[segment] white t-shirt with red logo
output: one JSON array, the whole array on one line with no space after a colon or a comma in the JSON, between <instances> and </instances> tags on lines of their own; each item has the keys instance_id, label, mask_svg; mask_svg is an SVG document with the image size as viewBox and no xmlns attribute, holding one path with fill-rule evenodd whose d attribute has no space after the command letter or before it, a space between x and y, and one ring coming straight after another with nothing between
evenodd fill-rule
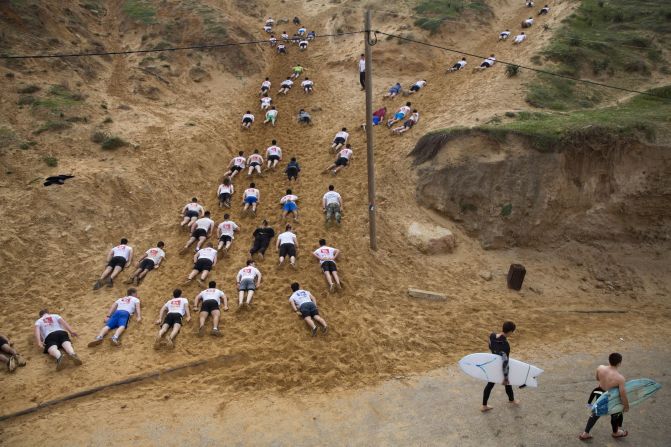
<instances>
[{"instance_id":1,"label":"white t-shirt with red logo","mask_svg":"<svg viewBox=\"0 0 671 447\"><path fill-rule=\"evenodd\" d=\"M132 250L130 246L126 245L117 245L119 246L115 246L112 250L112 256L115 257L124 257L127 261L129 257Z\"/></svg>"},{"instance_id":2,"label":"white t-shirt with red logo","mask_svg":"<svg viewBox=\"0 0 671 447\"><path fill-rule=\"evenodd\" d=\"M203 207L199 204L194 202L191 202L186 205L187 212L188 211L195 211L199 213L203 212L204 211Z\"/></svg>"},{"instance_id":3,"label":"white t-shirt with red logo","mask_svg":"<svg viewBox=\"0 0 671 447\"><path fill-rule=\"evenodd\" d=\"M56 314L45 314L35 322L35 326L39 328L40 334L43 341L47 336L53 332L61 330L65 330L61 323L61 317Z\"/></svg>"},{"instance_id":4,"label":"white t-shirt with red logo","mask_svg":"<svg viewBox=\"0 0 671 447\"><path fill-rule=\"evenodd\" d=\"M229 221L224 221L219 224L218 229L220 235L223 235L230 236L233 240L234 236L234 232L239 228L237 224L232 221L228 220Z\"/></svg>"},{"instance_id":5,"label":"white t-shirt with red logo","mask_svg":"<svg viewBox=\"0 0 671 447\"><path fill-rule=\"evenodd\" d=\"M121 298L116 301L117 306L117 310L127 311L131 315L135 314L136 306L140 304L140 300L136 297L132 296L127 296L122 298Z\"/></svg>"},{"instance_id":6,"label":"white t-shirt with red logo","mask_svg":"<svg viewBox=\"0 0 671 447\"><path fill-rule=\"evenodd\" d=\"M263 159L261 155L259 154L251 154L248 159L248 163L250 164L254 162L259 163L259 164L263 163Z\"/></svg>"},{"instance_id":7,"label":"white t-shirt with red logo","mask_svg":"<svg viewBox=\"0 0 671 447\"><path fill-rule=\"evenodd\" d=\"M353 151L349 148L344 148L339 152L338 156L349 160L353 153Z\"/></svg>"},{"instance_id":8,"label":"white t-shirt with red logo","mask_svg":"<svg viewBox=\"0 0 671 447\"><path fill-rule=\"evenodd\" d=\"M205 258L211 260L213 263L217 256L217 250L211 247L207 247L205 248L201 248L197 253L197 259L200 259Z\"/></svg>"},{"instance_id":9,"label":"white t-shirt with red logo","mask_svg":"<svg viewBox=\"0 0 671 447\"><path fill-rule=\"evenodd\" d=\"M216 300L217 304L221 304L221 300L224 296L224 292L218 289L214 288L210 288L203 290L200 294L203 302L209 300Z\"/></svg>"},{"instance_id":10,"label":"white t-shirt with red logo","mask_svg":"<svg viewBox=\"0 0 671 447\"><path fill-rule=\"evenodd\" d=\"M177 298L173 298L167 301L164 306L168 309L168 313L180 313L183 317L186 313L186 310L188 306L188 299L181 297Z\"/></svg>"},{"instance_id":11,"label":"white t-shirt with red logo","mask_svg":"<svg viewBox=\"0 0 671 447\"><path fill-rule=\"evenodd\" d=\"M260 274L259 270L255 267L251 266L246 266L239 271L237 277L237 282L239 282L244 279L250 279L255 280L257 276L261 275Z\"/></svg>"},{"instance_id":12,"label":"white t-shirt with red logo","mask_svg":"<svg viewBox=\"0 0 671 447\"><path fill-rule=\"evenodd\" d=\"M281 147L274 145L269 147L266 150L267 156L276 156L281 157L282 155Z\"/></svg>"},{"instance_id":13,"label":"white t-shirt with red logo","mask_svg":"<svg viewBox=\"0 0 671 447\"><path fill-rule=\"evenodd\" d=\"M233 158L232 162L234 166L245 167L246 163L246 159L245 158L241 156L238 156Z\"/></svg>"},{"instance_id":14,"label":"white t-shirt with red logo","mask_svg":"<svg viewBox=\"0 0 671 447\"><path fill-rule=\"evenodd\" d=\"M323 246L313 251L314 255L318 257L320 265L326 261L335 261L336 249L327 246Z\"/></svg>"},{"instance_id":15,"label":"white t-shirt with red logo","mask_svg":"<svg viewBox=\"0 0 671 447\"><path fill-rule=\"evenodd\" d=\"M155 247L151 248L145 252L147 258L152 260L156 266L165 256L165 253L161 248Z\"/></svg>"}]
</instances>

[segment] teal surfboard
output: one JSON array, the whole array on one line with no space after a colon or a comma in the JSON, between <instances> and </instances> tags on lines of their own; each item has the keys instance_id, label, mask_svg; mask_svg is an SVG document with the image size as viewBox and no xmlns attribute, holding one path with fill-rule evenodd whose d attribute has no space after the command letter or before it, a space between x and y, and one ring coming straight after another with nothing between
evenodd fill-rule
<instances>
[{"instance_id":1,"label":"teal surfboard","mask_svg":"<svg viewBox=\"0 0 671 447\"><path fill-rule=\"evenodd\" d=\"M630 408L636 406L650 397L660 389L662 385L650 379L642 378L628 381L624 384ZM618 413L623 411L623 405L621 402L618 388L613 388L604 392L592 406L592 411L598 416L603 416Z\"/></svg>"}]
</instances>

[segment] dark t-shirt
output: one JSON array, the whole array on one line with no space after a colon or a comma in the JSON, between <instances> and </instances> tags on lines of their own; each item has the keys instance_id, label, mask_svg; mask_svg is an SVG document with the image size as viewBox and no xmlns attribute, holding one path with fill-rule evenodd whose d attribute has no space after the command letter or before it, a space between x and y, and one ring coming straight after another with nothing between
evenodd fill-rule
<instances>
[{"instance_id":1,"label":"dark t-shirt","mask_svg":"<svg viewBox=\"0 0 671 447\"><path fill-rule=\"evenodd\" d=\"M256 239L269 241L271 239L275 236L275 233L272 227L259 227L254 231L253 235Z\"/></svg>"},{"instance_id":2,"label":"dark t-shirt","mask_svg":"<svg viewBox=\"0 0 671 447\"><path fill-rule=\"evenodd\" d=\"M501 353L505 353L509 358L510 354L510 346L505 335L501 335L498 339L496 333L490 333L489 348L493 354L501 355Z\"/></svg>"}]
</instances>

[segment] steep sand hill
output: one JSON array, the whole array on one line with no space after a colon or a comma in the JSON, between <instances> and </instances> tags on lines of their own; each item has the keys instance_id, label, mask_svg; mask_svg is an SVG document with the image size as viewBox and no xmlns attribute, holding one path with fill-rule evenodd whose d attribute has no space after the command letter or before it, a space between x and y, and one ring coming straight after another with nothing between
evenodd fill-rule
<instances>
[{"instance_id":1,"label":"steep sand hill","mask_svg":"<svg viewBox=\"0 0 671 447\"><path fill-rule=\"evenodd\" d=\"M36 168L41 156L17 151L3 156L2 164L13 173L2 178L4 209L23 211L2 213L3 262L0 271L5 289L0 329L12 336L31 363L14 375L0 375L3 413L127 376L205 359L231 356L184 373L123 391L128 398L162 399L164 395L188 400L223 392L227 399L243 397L249 391L293 391L361 386L398 374L422 372L454 360L465 352L482 349L483 336L504 318L514 318L520 326L518 349L535 349L557 355L602 337L621 334L617 326L626 322L634 328L628 336L645 340L651 328L665 331L660 322L670 315L659 296L669 293L663 267L667 254L658 250L655 259L641 254L641 247L589 247L569 243L549 251L484 252L452 224L422 210L414 203L415 179L405 155L425 131L453 124L471 124L498 112L525 107L521 92L527 75L508 81L502 69L442 75L456 56L381 39L375 48L377 97L398 78L406 85L425 76L431 84L409 100L423 113L419 127L401 137L391 137L385 129L376 129L376 155L378 164L380 249L375 253L368 251L366 179L364 134L356 129L363 119L363 97L356 78L356 59L362 51L361 36L319 40L300 56L293 46L288 57L275 56L269 48L253 49L265 70L238 79L209 60L202 60L212 79L194 85L182 72L167 85L148 73L137 79L137 56L108 60L98 79L87 86L89 113L99 121L106 115L92 105L103 99L114 120L110 128L138 145L104 153L89 141L90 125L40 138L40 149L59 156L59 168ZM239 150L265 149L276 138L287 157L298 156L304 171L294 191L301 199L301 222L295 226L301 245L298 270L277 267L273 249L259 266L265 278L252 311L228 312L222 320L224 339L196 338L194 324L185 326L174 351L153 352L154 318L174 287L181 283L191 267L190 257L176 254L187 236L178 227L180 207L196 194L220 221L224 212L216 208L215 189L231 156ZM167 242L168 262L139 286L146 320L131 326L119 350L106 344L95 350L86 350L84 342L96 334L109 304L125 292L122 284L93 293L91 285L103 267L104 254L121 237L127 237L139 253L160 239ZM234 275L244 263L253 228L266 216L277 230L280 225L278 202L288 184L279 171L256 180L263 197L257 218L241 218L239 200L247 180L237 177L233 217L243 228L230 253L212 274L230 298L234 296ZM480 53L496 52L499 58L526 61L551 34L535 28L528 45L519 50L495 41L499 28L514 27L529 13L515 3L496 7L493 22L446 32L443 38ZM39 308L46 306L66 317L81 334L77 346L85 365L55 374L52 363L32 344L31 327ZM316 85L315 95L305 96L297 88L285 97L272 94L280 111L278 126L272 129L255 122L251 132L240 132L238 119L247 108L259 115L257 90L263 77L270 76L276 88L295 62L301 62ZM240 21L256 31L262 15L299 15L320 33L358 22L359 14L344 15L335 5L303 9L302 2L287 2ZM459 246L453 255L426 257L406 243L405 228L412 220L441 222L456 232ZM314 292L332 329L328 336L312 339L285 302L293 279ZM344 252L339 266L347 288L340 294L327 294L323 277L309 255L321 236ZM334 158L327 148L334 133L343 125L352 130L355 163L336 178L320 173ZM319 200L331 182L344 196L347 213L340 228L324 228ZM513 293L504 289L503 274L511 261L522 261L531 271L526 283L537 292ZM604 293L597 278L606 259L617 264L605 274L622 276L634 286L625 294ZM452 297L448 303L416 302L405 298L408 285L444 291ZM25 111L16 111L15 97L2 100L2 113L19 132L30 130ZM78 177L61 187L44 188L32 178L58 172L72 172ZM575 314L568 311L587 307L628 308L631 303L647 305L645 309L610 315ZM300 106L315 110L313 127L300 127L293 119ZM121 10L111 6L101 25L114 30L121 21ZM160 100L151 101L138 94L138 85L160 87ZM175 53L169 64L184 69L193 62L185 53ZM558 2L551 23L556 24L574 3ZM396 31L400 23L377 19L380 30ZM482 268L494 271L494 282L484 282L476 273ZM190 300L200 289L194 284L183 289ZM120 48L135 42L126 35L117 43ZM387 103L389 109L400 106L405 97ZM64 81L68 72L58 72L58 78L44 82ZM17 82L2 77L3 88ZM29 80L43 79L37 72Z\"/></svg>"}]
</instances>

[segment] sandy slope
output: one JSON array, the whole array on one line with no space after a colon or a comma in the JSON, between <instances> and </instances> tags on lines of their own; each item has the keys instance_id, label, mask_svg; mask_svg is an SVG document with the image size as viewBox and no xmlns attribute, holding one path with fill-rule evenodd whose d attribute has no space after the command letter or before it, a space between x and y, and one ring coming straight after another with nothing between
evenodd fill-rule
<instances>
[{"instance_id":1,"label":"sandy slope","mask_svg":"<svg viewBox=\"0 0 671 447\"><path fill-rule=\"evenodd\" d=\"M2 161L15 172L2 180L4 210L22 209L24 214L5 213L1 216L3 253L0 271L5 290L0 328L14 338L31 363L16 375L0 375L2 408L5 413L78 390L132 375L223 355L234 355L235 362L213 362L195 370L131 388L127 396L183 399L224 392L227 399L244 397L248 390L299 392L307 385L314 389L350 388L377 382L392 375L424 371L446 364L469 350L483 349L483 337L506 317L519 322L519 347L560 354L601 337L621 334L617 326L627 324L633 339L645 339L651 331L669 331L661 324L670 314L661 297L668 295L668 253L651 247L575 246L570 243L551 249L484 252L449 222L459 239L455 254L428 258L406 244L404 232L410 220L440 221L414 204L414 178L406 154L424 131L456 124L470 124L509 109L524 108L522 86L528 75L508 81L502 67L482 73L441 74L456 57L383 40L374 49L381 62L375 87L378 95L401 74L404 85L426 76L430 87L411 98L423 115L419 126L402 137L390 137L384 128L376 131L376 155L378 163L380 249L374 254L367 249L367 209L364 134L355 129L363 118L363 94L359 91L355 63L362 46L360 37L318 41L303 55L292 46L289 56L279 57L262 48L266 71L241 79L212 69L212 80L196 85L181 77L163 89L165 97L155 103L133 94L133 58L117 58L92 89L94 99L104 99L114 114L114 128L140 146L102 154L88 141L86 130L46 138L62 164L57 169L34 168L37 158L11 154ZM231 155L241 150L265 149L275 137L287 156L297 155L304 170L294 191L301 199L301 221L296 227L301 246L298 271L276 267L274 250L259 266L266 278L252 311L230 312L223 317L224 339L197 339L194 324L185 327L174 352L154 352L151 348L155 327L151 324L160 307L191 268L190 256L176 255L187 236L178 229L178 210L195 194L221 219L224 212L216 208L215 189ZM106 344L92 352L83 343L94 336L110 303L124 293L122 285L92 293L90 286L102 268L105 251L125 235L139 253L160 238L167 243L168 261L139 288L146 316L144 323L131 325L120 350ZM234 276L245 260L253 229L265 216L279 229L279 200L288 184L280 172L256 180L263 198L257 218L241 218L239 200L247 180L238 177L233 217L243 228L230 253L215 269L213 277L230 297L234 296ZM55 374L52 363L33 346L30 331L38 309L45 306L69 319L83 338L76 344L86 365ZM528 12L514 4L497 7L494 22L443 36L481 54L496 51L498 58L526 61L550 34L534 29L528 45L517 51L507 44L495 44L498 28L515 27ZM272 76L274 92L295 62L302 63L317 86L314 96L306 97L296 87L286 98L273 94L281 114L275 129L255 123L251 132L240 132L238 119L247 108L259 115L256 91L264 76ZM286 302L292 280L298 280L316 295L332 330L327 337L312 339ZM308 255L322 236L344 253L339 266L347 287L341 294L328 295L318 266ZM344 125L353 130L354 164L335 179L319 172L334 160L327 147L335 132ZM319 201L331 181L343 195L348 210L341 228L324 228ZM312 21L337 28L331 17L337 6L302 10L299 1L269 7L268 12L277 17L290 10ZM530 271L526 282L538 292L513 293L504 289L504 274L511 261L526 263ZM609 273L633 286L626 294L605 293L596 277L605 261L617 264ZM408 285L444 291L452 297L448 303L414 302L404 296ZM78 177L60 188L43 188L31 179L66 169ZM628 314L598 315L569 313L592 306L630 309ZM315 126L302 128L293 119L299 107L314 108ZM573 3L559 1L551 20L555 24ZM495 281L485 283L476 273L484 268L493 270ZM119 11L111 8L104 25L114 27ZM8 99L1 104L5 117L14 112ZM184 288L190 300L199 290L196 284ZM380 29L397 30L394 22L381 21ZM176 63L188 65L189 59L179 54ZM387 104L391 109L407 99L401 98ZM132 110L117 110L119 104L129 104ZM417 63L424 69L420 74L412 70Z\"/></svg>"}]
</instances>

